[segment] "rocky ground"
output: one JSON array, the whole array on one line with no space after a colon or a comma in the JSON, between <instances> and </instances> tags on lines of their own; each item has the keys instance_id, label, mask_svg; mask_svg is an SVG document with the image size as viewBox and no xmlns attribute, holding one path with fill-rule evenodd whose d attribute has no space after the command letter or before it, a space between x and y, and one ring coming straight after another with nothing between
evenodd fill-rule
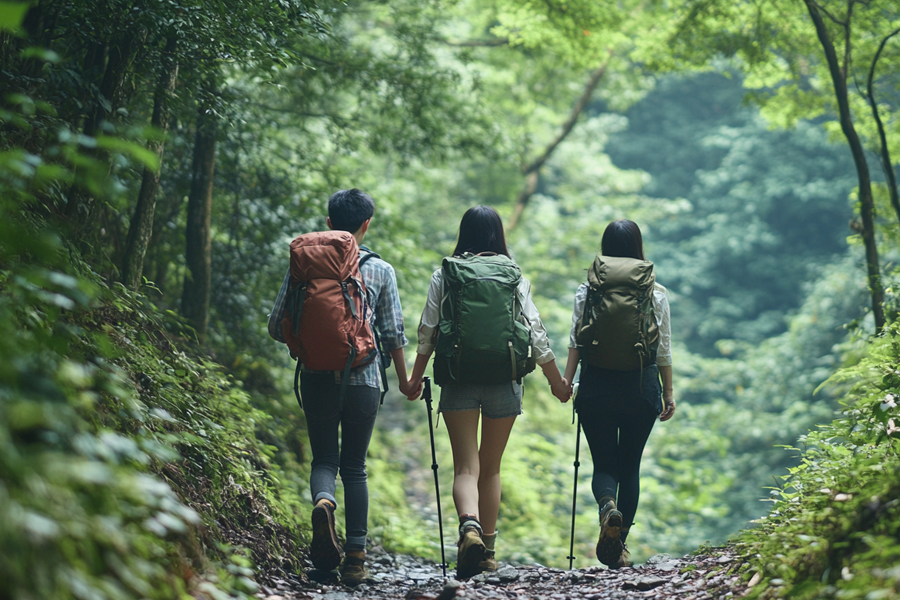
<instances>
[{"instance_id":1,"label":"rocky ground","mask_svg":"<svg viewBox=\"0 0 900 600\"><path fill-rule=\"evenodd\" d=\"M717 548L702 554L674 558L664 554L651 557L646 563L612 571L600 565L571 571L537 565L515 567L504 564L496 573L479 575L463 582L456 581L450 569L446 581L439 566L419 561L412 557L392 555L378 550L370 551L368 559L369 581L353 589L341 585L335 572L324 573L312 569L303 576L271 577L256 596L263 600L346 600L363 599L448 600L452 598L476 600L552 600L562 599L609 600L647 597L665 599L692 600L742 597L749 587L739 575L746 563L730 548Z\"/></svg>"}]
</instances>

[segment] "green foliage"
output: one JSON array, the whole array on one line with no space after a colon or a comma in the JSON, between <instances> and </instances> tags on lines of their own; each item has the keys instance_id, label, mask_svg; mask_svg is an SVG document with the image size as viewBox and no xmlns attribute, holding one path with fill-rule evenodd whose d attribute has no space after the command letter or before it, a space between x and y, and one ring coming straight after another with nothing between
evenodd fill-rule
<instances>
[{"instance_id":1,"label":"green foliage","mask_svg":"<svg viewBox=\"0 0 900 600\"><path fill-rule=\"evenodd\" d=\"M235 528L255 558L296 571L298 567L293 545L297 537L298 500L270 460L277 450L259 441L255 431L270 427L271 416L251 408L248 397L212 363L189 357L174 346L162 313L139 296L108 288L43 216L47 195L74 183L113 202L122 189L89 151L97 146L141 158L142 148L119 138L75 136L60 128L55 143L45 147L43 157L19 148L0 154L0 456L0 573L6 597L176 598L199 592L214 598L244 597L257 591L250 560L226 544ZM17 109L0 113L2 130L32 133L44 125L28 98L20 98Z\"/></svg>"},{"instance_id":2,"label":"green foliage","mask_svg":"<svg viewBox=\"0 0 900 600\"><path fill-rule=\"evenodd\" d=\"M900 553L897 538L900 515L896 474L900 464L896 446L900 381L897 365L900 358L900 340L896 324L881 338L870 341L865 357L855 365L839 370L829 382L847 388L840 417L801 438L799 448L790 449L800 453L800 464L790 469L784 483L773 490L773 508L756 529L742 534L742 546L763 579L754 592L754 597L838 598L896 598L896 563Z\"/></svg>"},{"instance_id":3,"label":"green foliage","mask_svg":"<svg viewBox=\"0 0 900 600\"><path fill-rule=\"evenodd\" d=\"M780 448L832 416L840 379L813 393L841 363L859 359L861 342L847 342L845 324L858 331L864 283L846 248L850 160L807 120L830 115L821 73L796 6L786 6L784 24L775 18L776 3L536 2L525 0L372 3L323 1L317 10L298 2L189 2L110 4L49 0L36 3L17 37L0 33L0 76L6 95L0 113L0 544L18 560L0 566L0 577L33 595L65 597L79 580L100 597L163 597L252 593L251 564L296 572L309 510L304 420L292 396L287 354L264 334L265 320L284 273L288 239L325 226L325 199L337 188L359 187L373 193L378 208L366 243L395 266L408 325L416 324L431 272L452 247L459 218L473 204L492 204L506 216L523 185L522 167L558 136L592 69L608 65L594 100L542 168L536 192L508 244L532 287L557 357L565 356L573 297L609 220L627 216L640 224L661 282L670 288L675 334L677 418L655 428L644 457L641 507L629 542L638 561L656 552L687 552L707 539L718 543L764 511L758 500L774 475L799 462ZM526 379L525 414L517 421L505 457L498 551L501 560L566 564L575 442L570 410L553 399L539 374ZM374 544L435 559L439 558L425 408L390 392L370 448L370 535ZM192 333L177 317L184 267L184 199L189 193L197 105L210 100L221 121L211 228L212 320L205 359L193 358ZM180 68L166 143L157 213L144 272L147 298L110 287L148 155L143 143L160 135L146 130L166 40L176 35ZM590 564L598 527L586 444L582 444L575 551L581 567ZM452 459L442 426L436 432L447 545L453 544ZM708 67L718 51L740 56L735 72L653 79L646 68ZM94 218L73 230L59 218L76 193L95 197ZM889 436L893 406L861 409L858 423ZM741 105L742 86L759 89L767 121L795 128L772 132L756 110ZM213 99L197 89L212 72L220 84ZM893 73L897 50L891 45L883 58L884 74ZM896 246L900 229L889 225L879 235ZM854 39L866 59L874 39ZM874 439L873 456L897 441Z\"/></svg>"}]
</instances>

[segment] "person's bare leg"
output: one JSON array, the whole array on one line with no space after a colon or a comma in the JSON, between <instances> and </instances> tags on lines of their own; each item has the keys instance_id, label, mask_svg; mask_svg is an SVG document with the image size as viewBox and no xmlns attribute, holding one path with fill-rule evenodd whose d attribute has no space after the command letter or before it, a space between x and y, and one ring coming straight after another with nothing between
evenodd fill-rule
<instances>
[{"instance_id":1,"label":"person's bare leg","mask_svg":"<svg viewBox=\"0 0 900 600\"><path fill-rule=\"evenodd\" d=\"M495 533L501 495L501 486L500 469L502 457L515 421L516 416L500 419L483 418L482 425L481 445L478 452L480 468L478 479L478 505L480 518L483 529L486 534L491 534Z\"/></svg>"},{"instance_id":2,"label":"person's bare leg","mask_svg":"<svg viewBox=\"0 0 900 600\"><path fill-rule=\"evenodd\" d=\"M479 516L479 492L478 485L480 469L477 431L480 414L480 410L475 409L463 411L446 411L442 413L450 438L454 467L453 496L456 509L458 515L472 515Z\"/></svg>"}]
</instances>

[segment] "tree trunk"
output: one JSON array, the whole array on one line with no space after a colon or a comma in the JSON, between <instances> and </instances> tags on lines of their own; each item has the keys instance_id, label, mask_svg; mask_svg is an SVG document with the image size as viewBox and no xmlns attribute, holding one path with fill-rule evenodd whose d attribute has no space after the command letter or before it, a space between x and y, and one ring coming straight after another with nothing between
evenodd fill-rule
<instances>
[{"instance_id":1,"label":"tree trunk","mask_svg":"<svg viewBox=\"0 0 900 600\"><path fill-rule=\"evenodd\" d=\"M121 104L124 84L139 50L148 35L145 29L125 35L114 44L107 46L106 62L99 88L99 98L95 99L93 108L86 118L83 130L85 135L93 137L99 132L101 123L116 111ZM66 217L72 220L77 225L85 220L91 209L91 196L83 190L74 187L69 196L65 211Z\"/></svg>"},{"instance_id":2,"label":"tree trunk","mask_svg":"<svg viewBox=\"0 0 900 600\"><path fill-rule=\"evenodd\" d=\"M177 41L176 36L172 35L168 38L162 57L161 71L154 98L154 108L150 125L162 131L163 137L157 141L150 141L147 146L158 157L158 166L154 169L144 168L141 185L134 213L130 223L122 267L121 280L126 287L136 290L140 285L142 276L144 259L152 230L160 179L161 166L169 120L169 99L174 91L178 72L178 65L174 55Z\"/></svg>"},{"instance_id":3,"label":"tree trunk","mask_svg":"<svg viewBox=\"0 0 900 600\"><path fill-rule=\"evenodd\" d=\"M835 49L829 35L823 19L814 0L805 0L806 7L815 26L817 35L826 57L838 105L841 127L851 151L858 176L859 199L862 224L861 234L865 249L868 280L876 332L880 334L885 324L885 315L883 306L884 294L881 282L878 253L875 236L875 209L872 193L870 175L863 147L852 120L848 99L847 82L841 71Z\"/></svg>"},{"instance_id":4,"label":"tree trunk","mask_svg":"<svg viewBox=\"0 0 900 600\"><path fill-rule=\"evenodd\" d=\"M186 261L187 269L182 298L182 313L194 328L200 343L205 343L209 317L211 258L210 222L216 146L217 120L210 100L215 83L207 83L208 88L200 101L192 166L192 179L188 202L186 233Z\"/></svg>"}]
</instances>

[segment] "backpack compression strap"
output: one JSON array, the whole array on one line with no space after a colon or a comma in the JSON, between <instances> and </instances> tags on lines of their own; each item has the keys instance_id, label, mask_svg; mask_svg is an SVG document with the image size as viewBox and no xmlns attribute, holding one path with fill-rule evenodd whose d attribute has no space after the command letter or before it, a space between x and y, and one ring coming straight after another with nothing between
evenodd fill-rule
<instances>
[{"instance_id":1,"label":"backpack compression strap","mask_svg":"<svg viewBox=\"0 0 900 600\"><path fill-rule=\"evenodd\" d=\"M378 329L377 327L373 327L373 331L375 338L377 350L380 356L378 362L382 385L382 389L380 397L380 404L383 405L384 398L388 389L388 382L384 360L384 353ZM367 248L363 247L361 248L367 252L359 259L359 265L360 269L370 258L382 258L378 254L373 252Z\"/></svg>"}]
</instances>

